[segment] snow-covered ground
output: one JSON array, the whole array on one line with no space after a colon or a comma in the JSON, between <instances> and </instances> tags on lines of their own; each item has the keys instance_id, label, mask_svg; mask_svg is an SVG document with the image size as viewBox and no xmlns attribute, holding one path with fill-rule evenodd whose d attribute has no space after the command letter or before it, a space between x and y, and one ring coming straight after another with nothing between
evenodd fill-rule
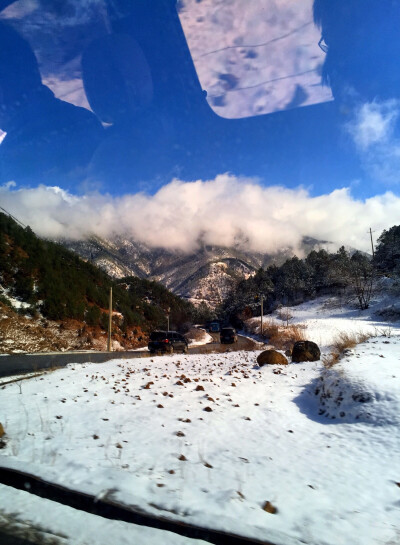
<instances>
[{"instance_id":1,"label":"snow-covered ground","mask_svg":"<svg viewBox=\"0 0 400 545\"><path fill-rule=\"evenodd\" d=\"M390 323L379 317L378 313L384 309L392 308L399 299L399 294L393 295L385 293L377 295L376 299L372 301L370 309L362 311L354 304L347 304L338 297L321 297L293 307L285 307L271 314L264 316L264 324L271 322L282 326L286 325L286 321L279 318L279 313L285 318L289 312L289 324L304 326L307 339L316 342L323 351L327 352L337 336L343 332L351 334L369 334L375 336L390 334L391 329L395 330L400 328L400 322ZM260 317L250 318L247 323L260 323ZM258 339L257 335L251 336Z\"/></svg>"},{"instance_id":2,"label":"snow-covered ground","mask_svg":"<svg viewBox=\"0 0 400 545\"><path fill-rule=\"evenodd\" d=\"M400 540L400 324L390 326L337 308L323 300L292 309L296 321L307 321L307 337L326 347L338 331L359 331L363 327L378 335L349 352L344 360L328 371L318 362L259 368L256 363L257 352L232 352L220 354L178 355L72 366L19 383L6 384L0 394L0 419L6 431L6 446L1 452L0 465L24 469L53 482L96 495L106 495L126 505L139 507L152 514L284 545L305 543L315 545L396 545ZM2 486L0 490L0 512L62 531L52 522L51 508L39 509L40 500ZM91 529L90 536L108 536L104 519L68 511L69 531L75 535L73 543L89 543L86 523ZM145 536L146 529L132 527L131 539L138 543L161 544L172 542L174 538L159 531ZM116 543L128 542L128 525L121 524ZM278 509L274 515L262 509L267 500ZM176 538L176 543L185 542L184 538Z\"/></svg>"},{"instance_id":3,"label":"snow-covered ground","mask_svg":"<svg viewBox=\"0 0 400 545\"><path fill-rule=\"evenodd\" d=\"M196 335L195 334L194 338L190 338L190 332L189 335L189 343L190 347L199 346L200 346L213 342L213 338L206 330L201 328L197 328L195 331Z\"/></svg>"}]
</instances>

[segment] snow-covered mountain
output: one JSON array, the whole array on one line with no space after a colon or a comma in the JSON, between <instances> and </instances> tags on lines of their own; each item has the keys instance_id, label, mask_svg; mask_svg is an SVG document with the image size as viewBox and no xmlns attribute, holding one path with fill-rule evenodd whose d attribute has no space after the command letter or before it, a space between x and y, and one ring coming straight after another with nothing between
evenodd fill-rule
<instances>
[{"instance_id":1,"label":"snow-covered mountain","mask_svg":"<svg viewBox=\"0 0 400 545\"><path fill-rule=\"evenodd\" d=\"M273 263L280 264L286 259L294 255L290 248L282 248L281 253L273 255L248 251L238 248L227 248L212 246L202 246L198 251L189 254L169 251L164 249L155 249L119 235L111 240L93 236L85 240L77 241L63 240L64 245L85 259L92 262L114 277L135 276L157 280L163 284L176 294L191 300L194 304L204 302L213 307L220 303L230 288L243 278L247 278L252 275L261 267L266 267ZM303 251L305 255L313 249L324 247L328 244L308 238L303 240Z\"/></svg>"}]
</instances>

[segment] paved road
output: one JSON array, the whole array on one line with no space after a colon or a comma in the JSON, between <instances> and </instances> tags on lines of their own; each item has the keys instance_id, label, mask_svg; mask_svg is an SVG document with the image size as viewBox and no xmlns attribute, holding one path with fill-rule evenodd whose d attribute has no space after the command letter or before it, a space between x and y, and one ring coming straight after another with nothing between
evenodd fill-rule
<instances>
[{"instance_id":1,"label":"paved road","mask_svg":"<svg viewBox=\"0 0 400 545\"><path fill-rule=\"evenodd\" d=\"M238 336L238 342L233 344L220 344L219 339L219 334L213 333L209 333L213 338L213 342L203 345L197 347L193 347L189 349L189 353L198 354L202 353L221 352L226 352L244 350L254 350L258 345L256 342L246 337Z\"/></svg>"},{"instance_id":2,"label":"paved road","mask_svg":"<svg viewBox=\"0 0 400 545\"><path fill-rule=\"evenodd\" d=\"M44 369L50 369L56 367L63 367L71 363L83 363L87 362L100 363L115 359L127 359L144 357L148 357L150 354L147 349L139 351L97 352L90 351L82 352L57 352L47 353L0 355L0 377L12 376L17 374L34 372ZM245 337L239 336L237 343L226 345L219 344L219 334L212 334L214 341L205 345L197 346L189 348L189 354L196 354L245 350L254 350L258 345L253 341Z\"/></svg>"}]
</instances>

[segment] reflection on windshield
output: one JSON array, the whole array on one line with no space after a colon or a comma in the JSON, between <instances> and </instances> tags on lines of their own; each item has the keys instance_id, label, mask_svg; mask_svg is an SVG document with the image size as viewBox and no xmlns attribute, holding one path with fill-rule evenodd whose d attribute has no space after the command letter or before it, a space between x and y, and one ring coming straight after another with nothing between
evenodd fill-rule
<instances>
[{"instance_id":1,"label":"reflection on windshield","mask_svg":"<svg viewBox=\"0 0 400 545\"><path fill-rule=\"evenodd\" d=\"M323 52L318 48L318 30L312 21L312 0L301 1L291 0L252 2L245 0L235 0L231 2L198 2L194 0L181 0L178 4L180 18L202 86L207 90L207 101L217 114L229 118L240 118L324 102L332 99L329 88L320 86L322 64L324 60Z\"/></svg>"}]
</instances>

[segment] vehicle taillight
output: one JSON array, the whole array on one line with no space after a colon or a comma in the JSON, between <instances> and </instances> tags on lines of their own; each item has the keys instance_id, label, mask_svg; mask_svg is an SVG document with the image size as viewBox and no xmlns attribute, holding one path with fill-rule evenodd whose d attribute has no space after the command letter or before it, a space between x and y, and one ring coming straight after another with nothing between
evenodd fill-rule
<instances>
[{"instance_id":1,"label":"vehicle taillight","mask_svg":"<svg viewBox=\"0 0 400 545\"><path fill-rule=\"evenodd\" d=\"M167 343L170 341L167 339L166 339L162 342Z\"/></svg>"}]
</instances>

